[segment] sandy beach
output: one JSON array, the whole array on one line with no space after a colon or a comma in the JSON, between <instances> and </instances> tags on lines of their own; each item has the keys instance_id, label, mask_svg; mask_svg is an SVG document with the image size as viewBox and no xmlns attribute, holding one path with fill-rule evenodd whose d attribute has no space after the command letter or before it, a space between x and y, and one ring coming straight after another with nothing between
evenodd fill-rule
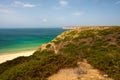
<instances>
[{"instance_id":1,"label":"sandy beach","mask_svg":"<svg viewBox=\"0 0 120 80\"><path fill-rule=\"evenodd\" d=\"M30 50L32 51L28 51L16 52L3 54L0 54L0 63L6 62L7 60L11 60L20 56L28 56L32 55L35 51L36 50Z\"/></svg>"}]
</instances>

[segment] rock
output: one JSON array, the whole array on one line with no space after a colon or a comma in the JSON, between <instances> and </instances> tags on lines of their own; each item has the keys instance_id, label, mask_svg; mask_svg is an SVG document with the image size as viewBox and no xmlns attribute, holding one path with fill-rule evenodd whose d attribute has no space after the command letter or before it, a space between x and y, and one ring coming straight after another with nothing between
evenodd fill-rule
<instances>
[{"instance_id":1,"label":"rock","mask_svg":"<svg viewBox=\"0 0 120 80\"><path fill-rule=\"evenodd\" d=\"M109 76L105 74L106 75L102 75L106 78Z\"/></svg>"}]
</instances>

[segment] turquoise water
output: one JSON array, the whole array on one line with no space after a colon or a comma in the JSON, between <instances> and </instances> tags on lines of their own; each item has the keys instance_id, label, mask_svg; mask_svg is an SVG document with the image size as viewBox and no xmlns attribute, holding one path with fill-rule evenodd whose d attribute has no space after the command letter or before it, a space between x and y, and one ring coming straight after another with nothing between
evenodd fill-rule
<instances>
[{"instance_id":1,"label":"turquoise water","mask_svg":"<svg viewBox=\"0 0 120 80\"><path fill-rule=\"evenodd\" d=\"M40 46L41 45L50 41L54 38L59 34L63 32L65 30L58 28L41 28L37 29L0 29L0 54L4 53L15 52L23 51L32 50L38 49Z\"/></svg>"}]
</instances>

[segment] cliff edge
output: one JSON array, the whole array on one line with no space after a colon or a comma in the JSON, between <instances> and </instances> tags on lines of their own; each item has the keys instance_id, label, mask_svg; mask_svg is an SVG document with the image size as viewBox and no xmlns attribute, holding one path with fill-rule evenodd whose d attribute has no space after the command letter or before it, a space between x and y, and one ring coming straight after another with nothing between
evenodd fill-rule
<instances>
[{"instance_id":1,"label":"cliff edge","mask_svg":"<svg viewBox=\"0 0 120 80\"><path fill-rule=\"evenodd\" d=\"M105 27L99 26L101 27L87 27L77 28L66 31L59 35L54 39L50 42L41 46L34 54L28 57L20 57L10 61L0 64L0 80L47 80L45 79L52 80L120 80L120 31L120 27L118 26L107 26L109 27L103 26Z\"/></svg>"}]
</instances>

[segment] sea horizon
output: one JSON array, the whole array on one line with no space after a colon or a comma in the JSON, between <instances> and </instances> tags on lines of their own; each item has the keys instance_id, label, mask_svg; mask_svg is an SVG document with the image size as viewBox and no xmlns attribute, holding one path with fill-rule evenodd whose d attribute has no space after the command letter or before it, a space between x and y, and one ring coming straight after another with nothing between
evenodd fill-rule
<instances>
[{"instance_id":1,"label":"sea horizon","mask_svg":"<svg viewBox=\"0 0 120 80\"><path fill-rule=\"evenodd\" d=\"M8 53L25 51L34 50L38 49L41 45L51 41L53 39L59 34L66 30L64 30L61 28L0 28L0 37L1 35L0 40L0 54L4 54Z\"/></svg>"}]
</instances>

